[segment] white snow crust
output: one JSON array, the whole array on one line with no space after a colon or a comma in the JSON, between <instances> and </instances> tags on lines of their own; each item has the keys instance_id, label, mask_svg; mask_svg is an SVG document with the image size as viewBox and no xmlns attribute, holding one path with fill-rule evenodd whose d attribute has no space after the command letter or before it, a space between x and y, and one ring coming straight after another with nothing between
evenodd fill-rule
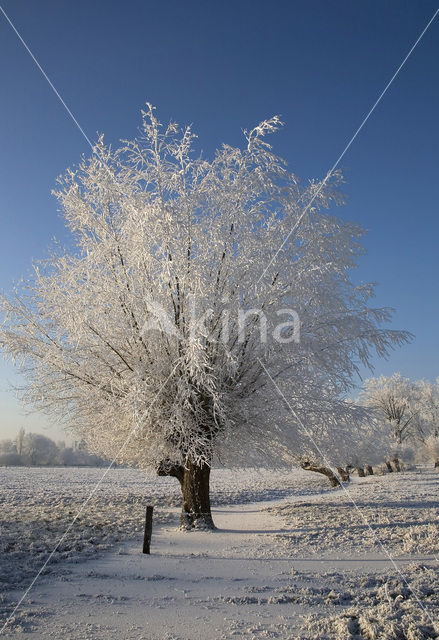
<instances>
[{"instance_id":1,"label":"white snow crust","mask_svg":"<svg viewBox=\"0 0 439 640\"><path fill-rule=\"evenodd\" d=\"M183 532L178 529L179 499L177 483L132 470L118 469L108 476L46 573L39 579L5 631L2 637L137 640L225 640L231 638L274 638L308 640L421 640L439 637L438 501L439 475L426 467L408 472L356 479L345 490L327 488L324 478L303 471L273 472L252 469L236 473L215 469L212 474L213 511L217 532ZM3 617L8 616L64 526L86 496L103 470L63 469L1 470L4 501L2 508L7 543L2 540ZM156 503L151 556L141 554L143 509L148 501ZM351 502L355 502L375 532L371 531ZM15 538L15 550L3 546Z\"/></svg>"}]
</instances>

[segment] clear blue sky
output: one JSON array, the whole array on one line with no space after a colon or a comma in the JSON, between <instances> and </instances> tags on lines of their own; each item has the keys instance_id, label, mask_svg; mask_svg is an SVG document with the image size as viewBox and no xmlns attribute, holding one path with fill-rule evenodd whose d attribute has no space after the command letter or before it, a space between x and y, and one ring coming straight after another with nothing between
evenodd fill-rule
<instances>
[{"instance_id":1,"label":"clear blue sky","mask_svg":"<svg viewBox=\"0 0 439 640\"><path fill-rule=\"evenodd\" d=\"M56 0L6 0L2 5L90 139L102 131L110 142L134 136L140 121L139 110L147 99L158 107L161 119L193 124L207 156L223 142L242 144L241 130L277 113L287 124L272 140L278 153L286 158L291 169L302 178L324 177L436 9L438 4L427 0L393 1L330 0L299 2L293 0L175 1L136 0L95 2ZM396 307L394 327L408 329L416 335L414 343L395 352L388 361L376 361L376 374L398 371L413 378L439 376L437 319L439 314L437 290L438 268L439 102L439 15L342 161L348 203L338 214L356 221L369 230L364 243L368 251L354 277L359 281L378 281L376 304ZM13 281L26 274L33 259L44 257L53 238L69 242L50 191L58 175L89 151L88 145L4 18L0 16L1 103L0 134L1 219L0 288L9 291ZM0 368L0 438L11 435L22 423L27 429L42 430L47 419L37 416L24 418L12 392L6 391L8 380L15 381L13 368L2 364Z\"/></svg>"}]
</instances>

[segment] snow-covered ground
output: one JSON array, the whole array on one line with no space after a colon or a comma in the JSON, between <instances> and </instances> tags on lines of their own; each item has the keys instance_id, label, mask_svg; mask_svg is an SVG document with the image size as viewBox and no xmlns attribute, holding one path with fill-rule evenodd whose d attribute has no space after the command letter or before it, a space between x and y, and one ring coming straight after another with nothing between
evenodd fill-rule
<instances>
[{"instance_id":1,"label":"snow-covered ground","mask_svg":"<svg viewBox=\"0 0 439 640\"><path fill-rule=\"evenodd\" d=\"M16 468L0 468L0 520L1 524L0 551L1 556L0 593L17 584L26 584L39 568L78 512L83 509L71 530L52 558L48 571L61 560L73 562L114 547L122 540L141 536L146 504L155 505L154 524L178 523L178 516L173 508L181 505L181 492L176 479L158 477L154 474L132 469L111 469L105 476L99 487L84 508L84 504L105 473L104 469L82 468ZM265 470L249 470L233 472L226 470L213 470L212 475L212 505L223 505L277 499L293 494L305 496L323 490L329 490L322 478L303 472L292 473L287 471L269 472Z\"/></svg>"},{"instance_id":2,"label":"snow-covered ground","mask_svg":"<svg viewBox=\"0 0 439 640\"><path fill-rule=\"evenodd\" d=\"M50 572L39 579L4 632L4 637L91 639L180 640L243 638L413 640L439 637L438 617L439 605L439 507L438 500L439 474L427 469L355 480L345 491L328 489L325 479L309 472L213 471L212 488L216 533L177 531L179 494L176 482L121 468L110 472L55 555ZM103 471L99 470L41 469L4 469L0 471L2 487L2 556L0 573L4 588L2 614L7 616ZM146 503L156 503L152 556L141 555L142 522Z\"/></svg>"}]
</instances>

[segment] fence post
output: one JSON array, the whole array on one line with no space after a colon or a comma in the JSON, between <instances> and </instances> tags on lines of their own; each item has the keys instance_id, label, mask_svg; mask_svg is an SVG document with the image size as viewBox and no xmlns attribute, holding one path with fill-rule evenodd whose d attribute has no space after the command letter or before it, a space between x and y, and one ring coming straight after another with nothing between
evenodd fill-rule
<instances>
[{"instance_id":1,"label":"fence post","mask_svg":"<svg viewBox=\"0 0 439 640\"><path fill-rule=\"evenodd\" d=\"M152 531L153 507L154 506L147 506L146 511L146 516L144 533L143 550L143 554L150 554L150 546Z\"/></svg>"}]
</instances>

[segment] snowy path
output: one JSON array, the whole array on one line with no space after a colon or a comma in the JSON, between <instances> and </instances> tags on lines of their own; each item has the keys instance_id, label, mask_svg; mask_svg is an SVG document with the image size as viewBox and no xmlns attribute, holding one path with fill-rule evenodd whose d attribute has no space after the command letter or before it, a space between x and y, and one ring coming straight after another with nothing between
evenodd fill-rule
<instances>
[{"instance_id":1,"label":"snowy path","mask_svg":"<svg viewBox=\"0 0 439 640\"><path fill-rule=\"evenodd\" d=\"M285 640L321 640L403 638L439 638L439 633L432 630L431 623L439 606L439 573L434 551L437 545L436 504L438 478L436 474L402 475L392 478L372 478L352 484L350 491L357 501L362 498L362 509L375 515L378 530L389 545L399 540L398 564L404 575L403 581L354 512L346 507L347 496L340 491L291 496L273 501L214 508L213 513L218 530L214 532L183 532L166 523L154 528L150 557L141 553L141 534L97 559L58 563L51 574L42 577L29 594L17 617L2 638L89 640L224 640L230 638L279 638ZM19 600L24 591L9 592L10 602ZM403 553L408 540L412 553ZM304 616L312 616L312 622L304 622ZM403 513L409 526L404 528Z\"/></svg>"},{"instance_id":2,"label":"snowy path","mask_svg":"<svg viewBox=\"0 0 439 640\"><path fill-rule=\"evenodd\" d=\"M341 557L324 560L289 558L280 536L287 531L281 519L263 510L267 503L244 505L213 510L219 531L213 533L197 532L182 532L166 526L158 528L153 538L151 557L140 554L140 543L122 546L118 554L107 554L104 558L75 565L68 575L50 575L34 588L24 609L23 626L7 633L3 637L17 637L17 633L34 638L157 640L174 640L223 639L235 637L297 638L302 624L302 614L315 613L316 603L320 608L320 614L334 614L333 605L324 602L314 584L316 577L329 572L364 570L372 562L358 559L354 561ZM389 563L375 556L374 570ZM314 580L310 581L308 571L313 572Z\"/></svg>"},{"instance_id":3,"label":"snowy path","mask_svg":"<svg viewBox=\"0 0 439 640\"><path fill-rule=\"evenodd\" d=\"M32 638L117 638L132 639L178 638L194 640L201 638L225 638L249 634L258 635L258 630L282 626L291 628L294 618L292 608L286 617L283 604L260 606L259 601L275 591L283 574L289 572L292 564L290 559L279 560L277 545L272 535L284 531L281 520L261 510L266 505L259 503L239 507L235 506L214 510L215 521L220 530L212 533L198 532L188 533L165 527L159 528L153 537L151 557L140 554L140 546L126 545L118 555L110 554L99 560L82 563L74 567L70 575L48 579L36 586L30 596L30 608L38 612L38 619L33 619L32 611L28 612L28 621L33 620Z\"/></svg>"}]
</instances>

